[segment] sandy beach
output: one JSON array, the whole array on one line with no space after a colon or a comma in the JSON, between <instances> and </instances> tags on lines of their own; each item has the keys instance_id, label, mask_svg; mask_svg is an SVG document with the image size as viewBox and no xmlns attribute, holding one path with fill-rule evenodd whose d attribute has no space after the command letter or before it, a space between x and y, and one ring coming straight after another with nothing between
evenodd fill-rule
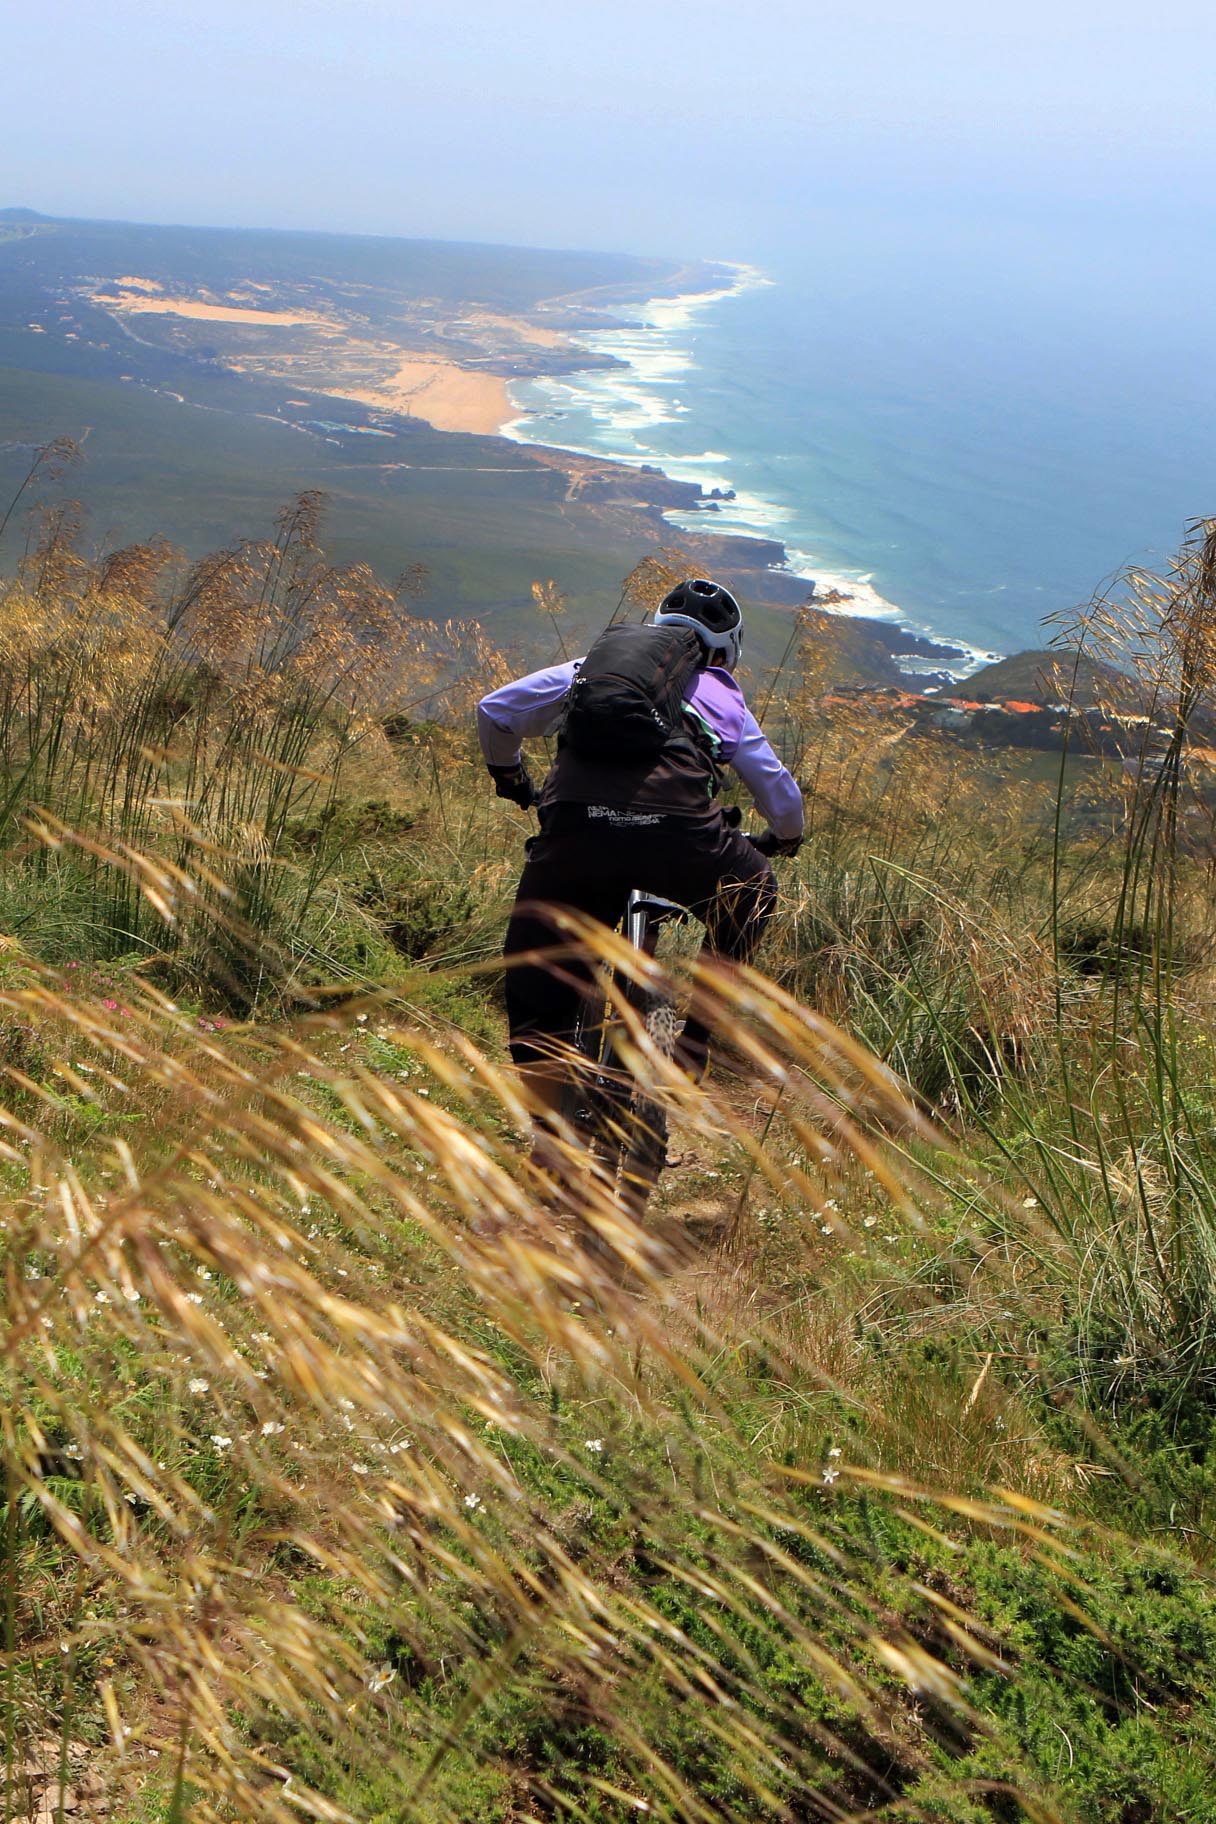
<instances>
[{"instance_id":1,"label":"sandy beach","mask_svg":"<svg viewBox=\"0 0 1216 1824\"><path fill-rule=\"evenodd\" d=\"M481 434L495 434L518 413L509 398L506 380L499 376L464 369L451 362L416 356L402 359L391 379L378 388L363 390L343 390L335 395L379 409L419 418L436 429Z\"/></svg>"}]
</instances>

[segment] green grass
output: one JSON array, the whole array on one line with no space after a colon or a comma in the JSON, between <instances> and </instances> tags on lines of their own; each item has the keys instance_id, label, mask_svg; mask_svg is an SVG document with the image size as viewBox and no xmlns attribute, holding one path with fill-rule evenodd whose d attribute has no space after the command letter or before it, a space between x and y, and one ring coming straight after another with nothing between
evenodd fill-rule
<instances>
[{"instance_id":1,"label":"green grass","mask_svg":"<svg viewBox=\"0 0 1216 1824\"><path fill-rule=\"evenodd\" d=\"M636 1236L584 1185L608 1258L578 1248L531 1178L504 1048L496 947L529 822L490 797L468 735L469 679L448 679L447 722L381 724L407 685L379 680L351 727L288 691L246 748L235 745L247 678L293 680L296 654L267 665L236 641L203 724L186 707L156 764L191 800L228 764L230 803L264 833L256 929L276 946L259 995L234 1008L213 951L232 941L218 916L179 942L114 844L178 853L124 782L133 749L111 737L165 702L163 649L141 647L108 711L73 729L38 784L90 813L107 850L44 847L14 818L0 856L0 1067L6 1071L0 1241L10 1324L3 1344L2 1725L14 1768L34 1741L63 1742L131 1820L337 1818L414 1821L660 1818L682 1824L825 1818L1159 1824L1210 1817L1214 1778L1216 1391L1210 1371L1216 1106L1213 934L1203 853L1105 767L971 753L929 736L880 745L871 720L822 715L795 664L769 714L803 779L812 824L755 979L701 983L749 1068L722 1062L703 1097L669 1082L675 1156L650 1213L651 1268L623 1271ZM71 640L42 644L31 579L3 599L8 657L30 661L0 723L11 793L73 678ZM225 628L268 599L258 641L304 599L328 604L302 533L224 577ZM41 609L94 603L100 579L65 546L44 552ZM165 602L132 584L99 650L109 665ZM237 837L211 824L182 866L226 867ZM908 1088L801 1011L811 1007L882 1055ZM286 802L263 758L269 744L296 768ZM99 916L116 904L136 908L142 944ZM1208 598L1183 559L1192 613Z\"/></svg>"}]
</instances>

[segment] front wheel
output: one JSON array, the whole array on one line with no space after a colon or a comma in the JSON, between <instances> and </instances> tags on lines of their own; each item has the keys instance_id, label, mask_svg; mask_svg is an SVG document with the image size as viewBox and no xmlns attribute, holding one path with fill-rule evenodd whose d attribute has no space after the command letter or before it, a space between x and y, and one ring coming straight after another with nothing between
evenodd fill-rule
<instances>
[{"instance_id":1,"label":"front wheel","mask_svg":"<svg viewBox=\"0 0 1216 1824\"><path fill-rule=\"evenodd\" d=\"M645 1084L635 1078L624 1123L624 1139L620 1162L620 1187L625 1206L634 1220L642 1220L648 1200L666 1162L668 1134L666 1107ZM647 990L640 998L639 1010L646 1048L665 1061L674 1059L678 1029L676 1009L670 997Z\"/></svg>"}]
</instances>

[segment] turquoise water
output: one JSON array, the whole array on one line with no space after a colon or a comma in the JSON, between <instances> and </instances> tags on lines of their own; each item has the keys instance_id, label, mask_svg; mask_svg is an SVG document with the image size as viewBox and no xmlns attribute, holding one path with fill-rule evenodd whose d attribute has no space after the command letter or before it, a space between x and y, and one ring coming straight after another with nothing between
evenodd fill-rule
<instances>
[{"instance_id":1,"label":"turquoise water","mask_svg":"<svg viewBox=\"0 0 1216 1824\"><path fill-rule=\"evenodd\" d=\"M728 273L722 292L615 311L617 326L583 338L629 366L514 388L523 414L514 435L660 466L669 473L737 491L736 501L702 526L781 537L795 572L850 592L849 612L882 614L988 654L1035 646L1051 635L1043 619L1085 602L1124 562L1165 559L1191 519L1216 512L1216 368L1194 249L1128 239L1121 224L1071 223L1054 231L1009 224L868 225L827 218L809 225L802 256Z\"/></svg>"}]
</instances>

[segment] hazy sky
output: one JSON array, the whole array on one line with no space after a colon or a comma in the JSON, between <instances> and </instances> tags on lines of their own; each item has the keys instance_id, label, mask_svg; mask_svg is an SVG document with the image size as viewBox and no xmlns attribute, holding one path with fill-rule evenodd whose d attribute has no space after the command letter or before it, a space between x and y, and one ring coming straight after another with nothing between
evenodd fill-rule
<instances>
[{"instance_id":1,"label":"hazy sky","mask_svg":"<svg viewBox=\"0 0 1216 1824\"><path fill-rule=\"evenodd\" d=\"M764 259L821 203L927 216L981 208L1009 216L1120 211L1141 220L1199 212L1209 229L1216 150L1216 10L1208 0L918 0L337 0L0 0L6 83L0 127L0 200L54 213L215 224L309 227Z\"/></svg>"}]
</instances>

